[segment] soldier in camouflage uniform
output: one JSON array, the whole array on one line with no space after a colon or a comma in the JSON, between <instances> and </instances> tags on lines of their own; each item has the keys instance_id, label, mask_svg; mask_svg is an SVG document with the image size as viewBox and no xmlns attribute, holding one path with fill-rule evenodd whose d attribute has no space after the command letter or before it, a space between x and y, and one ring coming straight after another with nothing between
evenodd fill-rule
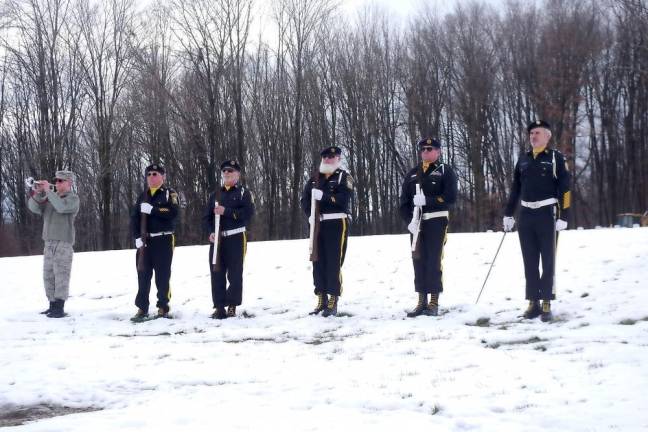
<instances>
[{"instance_id":1,"label":"soldier in camouflage uniform","mask_svg":"<svg viewBox=\"0 0 648 432\"><path fill-rule=\"evenodd\" d=\"M42 238L45 242L44 249L44 270L43 275L46 295L49 301L49 308L41 313L51 318L60 318L65 316L64 305L69 295L69 284L73 255L73 246L75 239L74 219L79 210L79 196L71 190L74 180L74 174L70 171L57 171L55 177L56 191L51 190L48 180L36 181L34 190L32 189L27 204L30 211L43 217L43 229Z\"/></svg>"}]
</instances>

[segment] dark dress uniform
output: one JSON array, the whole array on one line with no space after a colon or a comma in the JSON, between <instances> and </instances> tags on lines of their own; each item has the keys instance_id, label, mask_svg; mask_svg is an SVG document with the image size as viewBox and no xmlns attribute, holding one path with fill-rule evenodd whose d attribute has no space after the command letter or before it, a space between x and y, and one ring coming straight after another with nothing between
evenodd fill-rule
<instances>
[{"instance_id":1,"label":"dark dress uniform","mask_svg":"<svg viewBox=\"0 0 648 432\"><path fill-rule=\"evenodd\" d=\"M399 211L402 219L408 223L412 220L414 209L413 198L416 193L416 185L420 183L421 193L425 195L425 204L422 208L422 215L419 236L419 257L413 258L415 291L419 294L419 309L427 303L427 294L431 294L431 300L427 311L422 309L410 316L425 314L436 315L438 307L438 296L443 290L443 272L442 265L443 249L446 242L449 217L448 211L455 202L457 194L457 180L454 170L447 164L437 161L427 165L425 170L423 162L410 170L406 175L401 190Z\"/></svg>"},{"instance_id":2,"label":"dark dress uniform","mask_svg":"<svg viewBox=\"0 0 648 432\"><path fill-rule=\"evenodd\" d=\"M570 175L563 155L558 150L546 148L534 157L533 150L521 155L515 166L514 177L509 199L505 209L505 216L512 217L520 200L521 204L518 221L518 231L525 269L526 289L526 297L536 309L538 300L549 301L555 299L555 254L557 237L556 228L556 218L567 221L570 204ZM539 315L540 310L526 311L531 317ZM542 259L542 276L539 271L539 263Z\"/></svg>"},{"instance_id":3,"label":"dark dress uniform","mask_svg":"<svg viewBox=\"0 0 648 432\"><path fill-rule=\"evenodd\" d=\"M353 180L347 171L339 168L329 175L320 173L305 184L301 199L301 206L306 216L310 217L312 188L323 190L323 195L320 201L320 228L317 242L319 259L313 263L313 278L315 287L314 291L320 301L314 313L324 312L324 315L335 315L337 311L337 301L342 292L342 279L341 268L345 259L349 229L349 203L353 187Z\"/></svg>"},{"instance_id":4,"label":"dark dress uniform","mask_svg":"<svg viewBox=\"0 0 648 432\"><path fill-rule=\"evenodd\" d=\"M144 314L148 313L149 303L149 296L153 272L155 272L155 282L157 289L157 301L156 305L159 309L158 315L166 315L169 310L169 301L171 297L170 285L171 267L175 242L174 231L179 212L178 195L174 190L163 185L152 194L150 188L141 194L132 209L130 217L131 223L131 234L134 240L140 237L140 205L145 200L154 207L147 217L147 229L148 235L146 239L142 239L145 243L144 247L138 249L138 255L144 252L143 271L138 270L138 292L136 297L135 304Z\"/></svg>"},{"instance_id":5,"label":"dark dress uniform","mask_svg":"<svg viewBox=\"0 0 648 432\"><path fill-rule=\"evenodd\" d=\"M247 245L247 238L246 227L254 213L254 206L251 192L246 188L237 184L228 188L224 186L210 195L203 216L203 225L206 232L213 234L215 218L214 209L216 201L225 208L224 214L220 216L218 262L217 272L212 265L212 259L215 243L211 243L209 250L209 262L211 277L211 286L213 305L216 310L213 316L215 318L224 318L224 306L230 306L230 313L232 317L236 307L242 304L243 275L243 266ZM226 278L230 282L227 288Z\"/></svg>"}]
</instances>

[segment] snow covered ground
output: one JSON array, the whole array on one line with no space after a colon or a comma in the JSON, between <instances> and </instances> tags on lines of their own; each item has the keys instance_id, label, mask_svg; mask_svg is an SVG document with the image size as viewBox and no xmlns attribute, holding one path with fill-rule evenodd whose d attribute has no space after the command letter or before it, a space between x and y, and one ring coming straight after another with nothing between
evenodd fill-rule
<instances>
[{"instance_id":1,"label":"snow covered ground","mask_svg":"<svg viewBox=\"0 0 648 432\"><path fill-rule=\"evenodd\" d=\"M42 256L0 259L0 410L12 407L45 404L98 408L102 410L45 419L6 430L29 431L252 430L326 431L359 430L386 431L413 429L443 431L481 430L490 431L648 431L648 228L568 231L561 235L558 262L558 300L553 303L556 322L548 324L517 319L525 306L523 272L517 234L507 236L479 305L474 303L502 233L450 234L444 260L446 290L441 299L442 316L405 319L405 311L416 303L406 235L350 238L344 273L344 293L340 305L341 318L309 317L307 313L315 306L306 240L250 243L246 260L243 310L251 317L212 321L206 245L176 249L172 280L174 320L156 320L135 325L127 320L135 311L136 280L134 250L75 254L68 318L54 320L37 313L46 307L41 278Z\"/></svg>"}]
</instances>

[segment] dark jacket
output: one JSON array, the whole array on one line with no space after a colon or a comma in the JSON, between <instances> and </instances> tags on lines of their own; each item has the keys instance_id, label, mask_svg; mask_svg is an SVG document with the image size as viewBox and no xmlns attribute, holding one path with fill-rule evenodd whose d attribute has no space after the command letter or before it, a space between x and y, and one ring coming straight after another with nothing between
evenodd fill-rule
<instances>
[{"instance_id":1,"label":"dark jacket","mask_svg":"<svg viewBox=\"0 0 648 432\"><path fill-rule=\"evenodd\" d=\"M520 199L529 202L540 201L551 198L557 198L559 205L560 213L559 218L567 220L570 203L570 174L566 166L565 158L559 151L547 148L534 159L532 150L520 156L515 166L514 177L508 202L505 209L505 216L513 216Z\"/></svg>"},{"instance_id":2,"label":"dark jacket","mask_svg":"<svg viewBox=\"0 0 648 432\"><path fill-rule=\"evenodd\" d=\"M228 190L224 187L210 195L207 205L203 213L203 229L209 234L214 233L214 229L215 215L213 211L215 206L215 202L218 197L219 205L225 207L225 211L220 220L220 230L224 231L239 228L247 225L254 214L254 205L251 192L246 188L237 184Z\"/></svg>"},{"instance_id":3,"label":"dark jacket","mask_svg":"<svg viewBox=\"0 0 648 432\"><path fill-rule=\"evenodd\" d=\"M349 204L351 195L353 188L353 180L349 173L339 168L327 178L324 174L320 173L317 178L313 177L307 181L304 187L301 199L301 207L308 218L310 216L311 206L311 192L317 181L317 188L323 190L323 195L320 204L320 214L335 213L344 213L349 214Z\"/></svg>"},{"instance_id":4,"label":"dark jacket","mask_svg":"<svg viewBox=\"0 0 648 432\"><path fill-rule=\"evenodd\" d=\"M140 205L146 196L146 201L153 206L151 214L147 216L147 230L148 234L162 232L173 232L175 228L176 222L179 212L178 195L174 190L163 185L151 197L150 188L141 194L132 208L130 217L131 235L135 239L140 237L140 220L141 216L140 209Z\"/></svg>"},{"instance_id":5,"label":"dark jacket","mask_svg":"<svg viewBox=\"0 0 648 432\"><path fill-rule=\"evenodd\" d=\"M423 208L423 213L442 211L446 211L456 202L457 190L457 178L452 168L448 165L437 161L429 166L426 172L422 172L422 164L420 164L410 170L406 175L402 185L399 209L400 215L403 220L408 223L411 221L414 209L413 198L416 192L416 184L420 182L422 192L425 196L426 200L426 204Z\"/></svg>"}]
</instances>

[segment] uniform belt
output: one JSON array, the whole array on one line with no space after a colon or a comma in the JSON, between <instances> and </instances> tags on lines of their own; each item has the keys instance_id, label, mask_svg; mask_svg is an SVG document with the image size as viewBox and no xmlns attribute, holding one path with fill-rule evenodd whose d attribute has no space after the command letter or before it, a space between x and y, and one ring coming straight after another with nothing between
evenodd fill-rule
<instances>
[{"instance_id":1,"label":"uniform belt","mask_svg":"<svg viewBox=\"0 0 648 432\"><path fill-rule=\"evenodd\" d=\"M172 235L175 233L171 231L167 231L169 232L162 232L150 233L149 232L148 237L155 237L167 235Z\"/></svg>"},{"instance_id":2,"label":"uniform belt","mask_svg":"<svg viewBox=\"0 0 648 432\"><path fill-rule=\"evenodd\" d=\"M239 228L223 231L221 232L221 236L224 237L226 237L241 233L245 232L246 230L246 228L245 227L241 227Z\"/></svg>"},{"instance_id":3,"label":"uniform belt","mask_svg":"<svg viewBox=\"0 0 648 432\"><path fill-rule=\"evenodd\" d=\"M431 218L449 217L449 211L436 211L438 212L433 212L423 213L422 218L424 220L433 219Z\"/></svg>"},{"instance_id":4,"label":"uniform belt","mask_svg":"<svg viewBox=\"0 0 648 432\"><path fill-rule=\"evenodd\" d=\"M521 204L523 206L532 209L537 209L545 206L552 205L557 203L557 199L555 198L549 198L544 200L531 202L523 201L522 199Z\"/></svg>"},{"instance_id":5,"label":"uniform belt","mask_svg":"<svg viewBox=\"0 0 648 432\"><path fill-rule=\"evenodd\" d=\"M326 214L321 214L320 217L320 221L330 220L335 219L346 219L348 214L344 213L328 213Z\"/></svg>"}]
</instances>

